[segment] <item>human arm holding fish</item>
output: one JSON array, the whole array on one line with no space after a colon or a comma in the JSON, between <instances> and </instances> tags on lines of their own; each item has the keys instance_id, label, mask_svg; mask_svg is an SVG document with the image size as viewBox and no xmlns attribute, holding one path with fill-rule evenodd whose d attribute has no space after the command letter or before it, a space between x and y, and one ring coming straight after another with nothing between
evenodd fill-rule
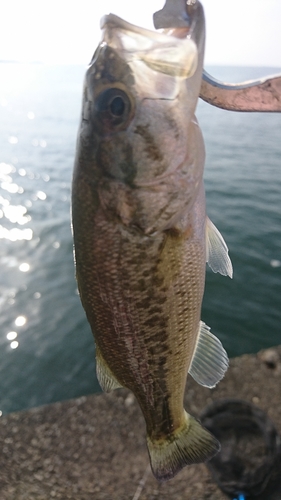
<instances>
[{"instance_id":1,"label":"human arm holding fish","mask_svg":"<svg viewBox=\"0 0 281 500\"><path fill-rule=\"evenodd\" d=\"M225 242L206 216L203 174L205 156L203 138L194 114L200 90L204 52L204 16L201 4L197 2L187 8L191 26L158 33L133 26L113 15L106 16L102 23L103 37L86 74L80 128L73 181L72 210L77 280L82 302L96 340L97 373L100 384L105 391L125 386L135 394L146 421L148 448L153 472L158 480L171 479L184 465L206 461L220 449L217 440L182 408L187 372L202 384L212 388L223 376L228 366L227 356L220 342L200 320L202 299L204 290L206 259L215 272L231 275L232 269Z\"/></svg>"}]
</instances>

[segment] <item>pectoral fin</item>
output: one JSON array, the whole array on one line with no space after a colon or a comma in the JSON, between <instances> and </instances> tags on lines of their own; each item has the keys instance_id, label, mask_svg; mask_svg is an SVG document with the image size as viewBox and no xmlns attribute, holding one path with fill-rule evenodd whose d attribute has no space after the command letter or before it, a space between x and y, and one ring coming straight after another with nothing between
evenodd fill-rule
<instances>
[{"instance_id":1,"label":"pectoral fin","mask_svg":"<svg viewBox=\"0 0 281 500\"><path fill-rule=\"evenodd\" d=\"M122 386L117 380L110 369L102 356L100 351L97 345L96 346L96 370L98 381L101 387L104 392L109 392L118 388L121 388Z\"/></svg>"},{"instance_id":2,"label":"pectoral fin","mask_svg":"<svg viewBox=\"0 0 281 500\"><path fill-rule=\"evenodd\" d=\"M223 377L228 367L228 356L219 339L212 334L209 327L204 322L200 321L199 331L193 356L189 370L189 374L201 385L211 388L215 386Z\"/></svg>"},{"instance_id":3,"label":"pectoral fin","mask_svg":"<svg viewBox=\"0 0 281 500\"><path fill-rule=\"evenodd\" d=\"M233 275L233 270L231 261L228 254L228 248L222 236L218 230L208 217L206 217L206 261L209 265L212 270L216 273L218 272L223 275L228 275L231 279Z\"/></svg>"}]
</instances>

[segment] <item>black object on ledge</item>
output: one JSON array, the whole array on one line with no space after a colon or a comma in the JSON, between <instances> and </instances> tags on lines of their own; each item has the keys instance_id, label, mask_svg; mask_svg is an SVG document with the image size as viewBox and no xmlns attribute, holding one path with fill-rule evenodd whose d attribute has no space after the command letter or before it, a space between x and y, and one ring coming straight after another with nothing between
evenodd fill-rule
<instances>
[{"instance_id":1,"label":"black object on ledge","mask_svg":"<svg viewBox=\"0 0 281 500\"><path fill-rule=\"evenodd\" d=\"M206 464L216 482L224 493L232 499L237 498L244 498L248 500L280 500L281 496L281 440L273 424L264 411L252 404L238 399L222 399L215 402L203 410L200 416L201 423L221 442L221 451L211 460Z\"/></svg>"}]
</instances>

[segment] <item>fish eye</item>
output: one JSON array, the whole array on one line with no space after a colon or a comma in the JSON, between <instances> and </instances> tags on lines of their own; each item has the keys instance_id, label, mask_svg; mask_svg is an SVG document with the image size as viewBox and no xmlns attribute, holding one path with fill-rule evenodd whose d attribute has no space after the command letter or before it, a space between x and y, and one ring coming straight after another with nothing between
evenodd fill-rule
<instances>
[{"instance_id":1,"label":"fish eye","mask_svg":"<svg viewBox=\"0 0 281 500\"><path fill-rule=\"evenodd\" d=\"M125 103L122 97L121 96L118 96L114 97L110 104L110 110L113 116L122 116L125 110Z\"/></svg>"},{"instance_id":2,"label":"fish eye","mask_svg":"<svg viewBox=\"0 0 281 500\"><path fill-rule=\"evenodd\" d=\"M117 127L117 128L127 126L130 120L132 107L130 99L128 95L122 90L118 88L110 88L103 91L96 97L95 102L95 109L97 116L99 120L105 128L111 130Z\"/></svg>"}]
</instances>

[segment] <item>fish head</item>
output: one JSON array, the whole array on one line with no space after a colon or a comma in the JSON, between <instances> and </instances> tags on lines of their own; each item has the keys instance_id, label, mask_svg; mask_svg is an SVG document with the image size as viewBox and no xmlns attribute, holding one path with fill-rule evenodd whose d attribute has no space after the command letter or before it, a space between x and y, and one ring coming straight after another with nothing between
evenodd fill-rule
<instances>
[{"instance_id":1,"label":"fish head","mask_svg":"<svg viewBox=\"0 0 281 500\"><path fill-rule=\"evenodd\" d=\"M137 227L148 234L170 227L194 201L202 179L204 162L204 146L201 134L194 115L200 89L203 64L205 31L203 10L200 2L188 6L190 22L190 27L165 29L160 32L144 29L133 25L112 14L106 16L101 20L102 38L86 73L81 131L93 144L92 155L97 172L100 202L111 214L115 214L125 225Z\"/></svg>"}]
</instances>

